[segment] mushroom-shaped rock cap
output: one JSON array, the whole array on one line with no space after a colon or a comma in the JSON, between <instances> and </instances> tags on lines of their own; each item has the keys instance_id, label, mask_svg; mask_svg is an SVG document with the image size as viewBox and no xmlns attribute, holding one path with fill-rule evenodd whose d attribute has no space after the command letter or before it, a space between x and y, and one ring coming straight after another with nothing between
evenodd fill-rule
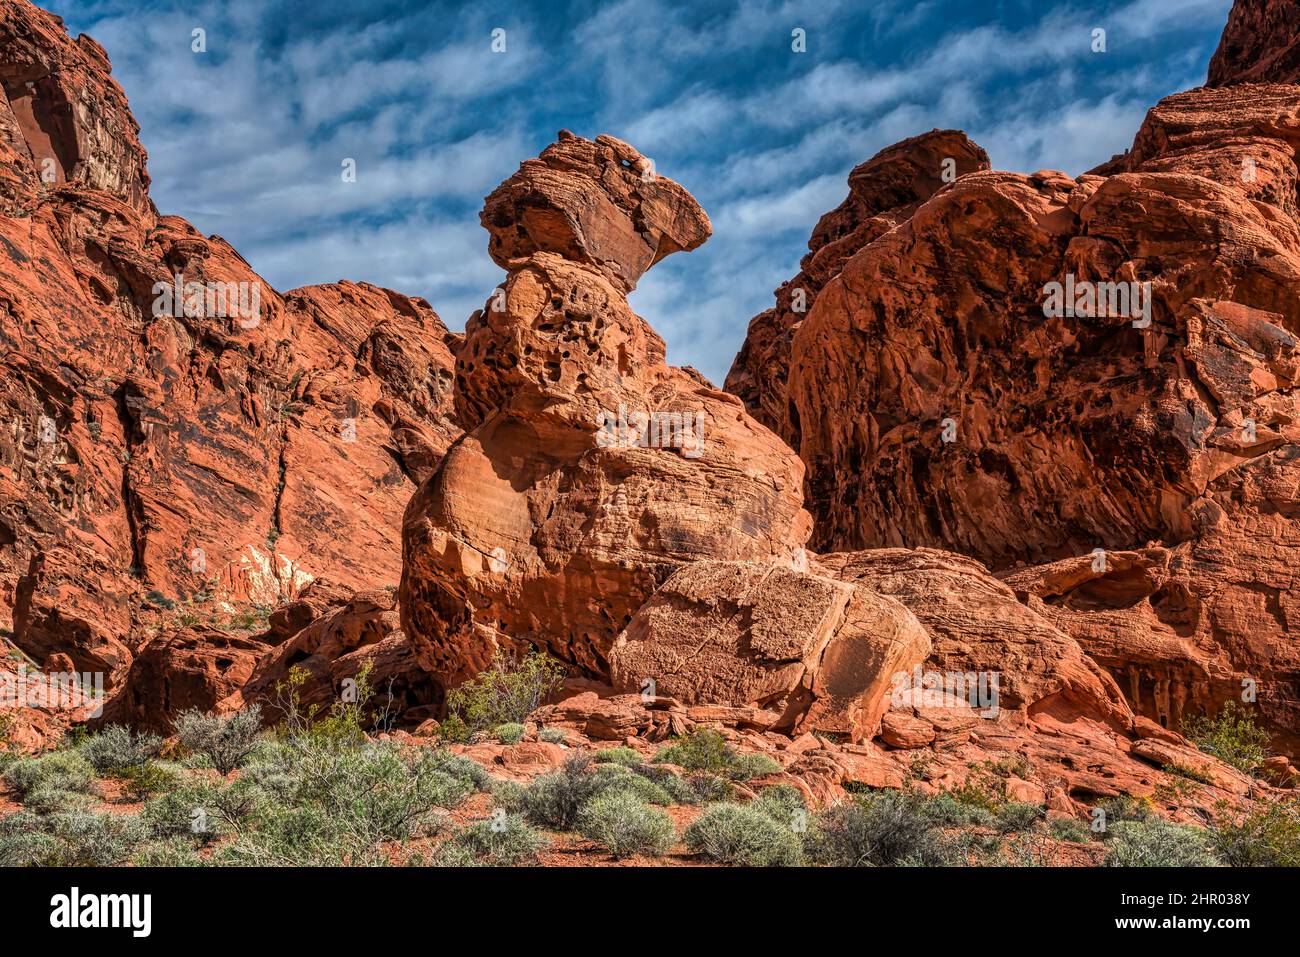
<instances>
[{"instance_id":1,"label":"mushroom-shaped rock cap","mask_svg":"<svg viewBox=\"0 0 1300 957\"><path fill-rule=\"evenodd\" d=\"M711 224L705 212L684 187L656 173L651 162L630 145L605 134L592 141L561 130L557 139L536 158L527 160L488 197L479 219L491 234L488 250L496 263L509 270L511 261L545 251L596 267L625 292L630 292L646 269L670 253L697 248L711 235Z\"/></svg>"}]
</instances>

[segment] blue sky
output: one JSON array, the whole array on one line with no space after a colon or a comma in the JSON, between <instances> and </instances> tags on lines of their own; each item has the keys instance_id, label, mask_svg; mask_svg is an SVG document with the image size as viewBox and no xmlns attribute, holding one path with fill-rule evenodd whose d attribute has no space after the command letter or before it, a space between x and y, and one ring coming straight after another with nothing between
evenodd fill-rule
<instances>
[{"instance_id":1,"label":"blue sky","mask_svg":"<svg viewBox=\"0 0 1300 957\"><path fill-rule=\"evenodd\" d=\"M1232 0L988 0L768 0L470 3L339 0L46 0L74 34L87 31L105 46L142 128L157 205L229 240L277 289L341 279L365 280L427 298L451 328L459 329L501 279L476 216L486 193L566 127L591 138L604 131L628 140L696 196L714 220L715 236L699 251L670 257L645 276L630 302L668 340L670 362L694 365L720 385L752 316L771 304L773 288L796 272L813 224L846 196L849 170L892 142L937 127L961 127L990 152L994 167L1027 172L1052 167L1075 175L1128 148L1146 110L1160 97L1201 84ZM357 182L344 183L340 174L345 157L357 161ZM191 51L194 28L206 30L207 53ZM1106 29L1106 53L1091 51L1094 29ZM505 29L505 53L491 52L492 30ZM791 51L794 28L806 31L806 53Z\"/></svg>"}]
</instances>

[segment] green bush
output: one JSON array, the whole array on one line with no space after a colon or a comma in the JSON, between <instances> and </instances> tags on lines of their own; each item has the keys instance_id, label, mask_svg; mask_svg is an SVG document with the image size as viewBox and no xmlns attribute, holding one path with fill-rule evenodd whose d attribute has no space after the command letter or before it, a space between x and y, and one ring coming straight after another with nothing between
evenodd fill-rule
<instances>
[{"instance_id":1,"label":"green bush","mask_svg":"<svg viewBox=\"0 0 1300 957\"><path fill-rule=\"evenodd\" d=\"M97 802L96 798L90 794L53 788L37 788L27 794L23 801L24 808L42 814L77 811L89 811Z\"/></svg>"},{"instance_id":2,"label":"green bush","mask_svg":"<svg viewBox=\"0 0 1300 957\"><path fill-rule=\"evenodd\" d=\"M1119 795L1103 799L1091 809L1090 816L1094 822L1093 827L1100 821L1100 833L1104 834L1113 824L1126 821L1144 822L1151 819L1154 813L1154 807L1150 800L1129 795ZM1104 815L1098 819L1095 814L1098 809Z\"/></svg>"},{"instance_id":3,"label":"green bush","mask_svg":"<svg viewBox=\"0 0 1300 957\"><path fill-rule=\"evenodd\" d=\"M686 769L716 772L728 771L737 755L718 731L711 729L698 729L663 748L654 758L656 762L672 764Z\"/></svg>"},{"instance_id":4,"label":"green bush","mask_svg":"<svg viewBox=\"0 0 1300 957\"><path fill-rule=\"evenodd\" d=\"M5 780L22 801L35 791L57 791L90 794L96 793L96 777L94 767L82 754L74 750L58 750L36 757L23 758L11 764L5 771Z\"/></svg>"},{"instance_id":5,"label":"green bush","mask_svg":"<svg viewBox=\"0 0 1300 957\"><path fill-rule=\"evenodd\" d=\"M449 824L447 812L488 782L487 774L470 760L429 748L406 748L386 742L349 743L350 739L304 734L261 748L242 776L231 782L194 781L147 804L142 815L157 839L187 836L204 843L226 835L213 860L221 864L275 866L352 866L390 863L396 843L436 834Z\"/></svg>"},{"instance_id":6,"label":"green bush","mask_svg":"<svg viewBox=\"0 0 1300 957\"><path fill-rule=\"evenodd\" d=\"M140 802L155 794L169 790L177 785L178 775L171 767L151 761L144 764L125 767L116 772L123 782L123 794L132 802Z\"/></svg>"},{"instance_id":7,"label":"green bush","mask_svg":"<svg viewBox=\"0 0 1300 957\"><path fill-rule=\"evenodd\" d=\"M640 753L631 748L624 746L602 749L595 751L593 759L596 763L611 763L633 768L645 763Z\"/></svg>"},{"instance_id":8,"label":"green bush","mask_svg":"<svg viewBox=\"0 0 1300 957\"><path fill-rule=\"evenodd\" d=\"M735 798L735 789L730 781L725 778L710 773L697 773L684 779L687 797L683 803L696 805L729 802Z\"/></svg>"},{"instance_id":9,"label":"green bush","mask_svg":"<svg viewBox=\"0 0 1300 957\"><path fill-rule=\"evenodd\" d=\"M1052 818L1049 823L1050 834L1058 840L1075 843L1085 843L1091 841L1092 833L1086 824L1074 818Z\"/></svg>"},{"instance_id":10,"label":"green bush","mask_svg":"<svg viewBox=\"0 0 1300 957\"><path fill-rule=\"evenodd\" d=\"M113 725L101 732L87 737L78 744L77 749L101 775L115 774L131 769L143 768L149 761L157 757L162 750L163 738L153 734L139 734L122 725Z\"/></svg>"},{"instance_id":11,"label":"green bush","mask_svg":"<svg viewBox=\"0 0 1300 957\"><path fill-rule=\"evenodd\" d=\"M1174 824L1159 818L1144 821L1126 820L1108 824L1106 834L1107 852L1104 862L1105 866L1124 867L1185 867L1214 866L1217 862L1207 847L1205 832L1195 828Z\"/></svg>"},{"instance_id":12,"label":"green bush","mask_svg":"<svg viewBox=\"0 0 1300 957\"><path fill-rule=\"evenodd\" d=\"M538 736L540 741L548 743L561 744L567 739L567 734L565 730L560 728L547 727L541 729Z\"/></svg>"},{"instance_id":13,"label":"green bush","mask_svg":"<svg viewBox=\"0 0 1300 957\"><path fill-rule=\"evenodd\" d=\"M24 811L0 819L0 866L86 867L107 867L125 863L146 836L146 830L135 816L92 813L77 811L38 815Z\"/></svg>"},{"instance_id":14,"label":"green bush","mask_svg":"<svg viewBox=\"0 0 1300 957\"><path fill-rule=\"evenodd\" d=\"M463 866L470 862L502 866L514 866L534 861L537 854L549 844L545 835L530 826L518 815L496 813L491 818L476 822L460 830L443 846L435 857L435 862L447 866Z\"/></svg>"},{"instance_id":15,"label":"green bush","mask_svg":"<svg viewBox=\"0 0 1300 957\"><path fill-rule=\"evenodd\" d=\"M180 838L171 838L166 840L149 842L140 847L132 857L131 863L138 867L193 867L202 866L203 859L190 841Z\"/></svg>"},{"instance_id":16,"label":"green bush","mask_svg":"<svg viewBox=\"0 0 1300 957\"><path fill-rule=\"evenodd\" d=\"M471 730L459 716L453 714L448 716L440 722L437 731L437 737L440 742L445 744L452 743L461 743L467 741L471 734Z\"/></svg>"},{"instance_id":17,"label":"green bush","mask_svg":"<svg viewBox=\"0 0 1300 957\"><path fill-rule=\"evenodd\" d=\"M1228 700L1218 715L1213 717L1204 716L1185 721L1183 725L1183 734L1201 750L1248 774L1257 770L1268 756L1269 734L1255 724L1253 716L1244 709L1239 709L1235 701Z\"/></svg>"},{"instance_id":18,"label":"green bush","mask_svg":"<svg viewBox=\"0 0 1300 957\"><path fill-rule=\"evenodd\" d=\"M259 705L253 705L227 716L204 714L197 710L185 711L176 718L175 727L182 746L207 757L218 772L227 775L240 767L254 748L261 729L261 710Z\"/></svg>"},{"instance_id":19,"label":"green bush","mask_svg":"<svg viewBox=\"0 0 1300 957\"><path fill-rule=\"evenodd\" d=\"M502 745L512 745L518 743L523 739L526 729L524 724L516 722L512 722L499 725L492 731Z\"/></svg>"},{"instance_id":20,"label":"green bush","mask_svg":"<svg viewBox=\"0 0 1300 957\"><path fill-rule=\"evenodd\" d=\"M521 723L559 687L565 675L564 667L545 653L534 651L520 660L508 658L500 652L495 653L489 669L449 692L447 699L448 719L458 719L469 734L508 723ZM440 731L445 731L447 722Z\"/></svg>"},{"instance_id":21,"label":"green bush","mask_svg":"<svg viewBox=\"0 0 1300 957\"><path fill-rule=\"evenodd\" d=\"M752 804L757 809L766 813L776 821L790 825L798 832L807 818L807 809L802 792L796 786L782 784L764 788ZM795 827L793 822L799 822L799 826Z\"/></svg>"},{"instance_id":22,"label":"green bush","mask_svg":"<svg viewBox=\"0 0 1300 957\"><path fill-rule=\"evenodd\" d=\"M713 729L697 729L661 749L653 760L658 763L670 764L686 769L729 778L736 781L745 781L780 771L781 765L768 755L757 753L739 754L726 742L721 733Z\"/></svg>"},{"instance_id":23,"label":"green bush","mask_svg":"<svg viewBox=\"0 0 1300 957\"><path fill-rule=\"evenodd\" d=\"M486 769L468 757L457 755L445 748L426 749L421 761L423 766L430 770L439 771L451 777L465 780L477 791L487 791L492 780Z\"/></svg>"},{"instance_id":24,"label":"green bush","mask_svg":"<svg viewBox=\"0 0 1300 957\"><path fill-rule=\"evenodd\" d=\"M884 791L858 797L834 807L819 816L808 842L811 855L817 862L834 866L942 865L950 862L951 849L946 843L935 817L927 811L928 798L920 792L908 789Z\"/></svg>"},{"instance_id":25,"label":"green bush","mask_svg":"<svg viewBox=\"0 0 1300 957\"><path fill-rule=\"evenodd\" d=\"M518 808L532 823L561 830L571 830L582 807L609 786L610 780L605 775L587 772L592 762L590 755L583 753L571 757L560 771L537 778L524 789L519 796Z\"/></svg>"},{"instance_id":26,"label":"green bush","mask_svg":"<svg viewBox=\"0 0 1300 957\"><path fill-rule=\"evenodd\" d=\"M623 858L638 854L661 855L671 847L676 835L672 821L664 812L653 809L629 791L616 790L598 796L582 808L577 817L578 830L585 836L603 845L616 857ZM646 780L632 776L634 780Z\"/></svg>"},{"instance_id":27,"label":"green bush","mask_svg":"<svg viewBox=\"0 0 1300 957\"><path fill-rule=\"evenodd\" d=\"M778 772L782 770L781 766L776 760L765 754L755 752L736 755L729 770L729 776L738 781L746 781Z\"/></svg>"},{"instance_id":28,"label":"green bush","mask_svg":"<svg viewBox=\"0 0 1300 957\"><path fill-rule=\"evenodd\" d=\"M236 831L276 800L251 777L242 777L228 784L205 780L187 780L175 789L146 802L141 812L141 820L149 829L152 836L161 839L186 836L203 844Z\"/></svg>"},{"instance_id":29,"label":"green bush","mask_svg":"<svg viewBox=\"0 0 1300 957\"><path fill-rule=\"evenodd\" d=\"M717 804L709 807L687 827L684 837L688 847L694 852L719 863L742 866L797 866L802 860L800 841L794 832L761 810L749 805Z\"/></svg>"},{"instance_id":30,"label":"green bush","mask_svg":"<svg viewBox=\"0 0 1300 957\"><path fill-rule=\"evenodd\" d=\"M658 805L668 805L673 803L673 797L665 788L646 777L636 773L632 770L617 764L596 765L592 772L601 778L602 784L598 794L604 795L615 791L634 795L646 803Z\"/></svg>"},{"instance_id":31,"label":"green bush","mask_svg":"<svg viewBox=\"0 0 1300 957\"><path fill-rule=\"evenodd\" d=\"M1300 867L1300 799L1290 797L1258 803L1243 815L1224 805L1216 809L1215 823L1210 832L1210 847L1224 864L1235 867L1273 866L1282 867Z\"/></svg>"},{"instance_id":32,"label":"green bush","mask_svg":"<svg viewBox=\"0 0 1300 957\"><path fill-rule=\"evenodd\" d=\"M478 788L469 774L458 775L448 769L453 766L436 752L421 748L413 754L387 743L373 743L345 751L328 747L306 748L296 767L300 784L295 795L299 806L318 806L327 814L347 847L361 852L381 843L434 832L444 823L438 809L454 808Z\"/></svg>"},{"instance_id":33,"label":"green bush","mask_svg":"<svg viewBox=\"0 0 1300 957\"><path fill-rule=\"evenodd\" d=\"M992 826L995 819L994 812L980 804L974 804L960 800L951 793L945 791L934 796L923 806L924 813L940 827L949 827Z\"/></svg>"},{"instance_id":34,"label":"green bush","mask_svg":"<svg viewBox=\"0 0 1300 957\"><path fill-rule=\"evenodd\" d=\"M1039 820L1044 817L1046 810L1043 806L1029 803L1012 801L998 806L994 814L994 824L1001 833L1010 833L1028 830Z\"/></svg>"},{"instance_id":35,"label":"green bush","mask_svg":"<svg viewBox=\"0 0 1300 957\"><path fill-rule=\"evenodd\" d=\"M367 661L351 679L351 693L337 697L326 710L315 704L305 705L302 701L302 690L314 676L303 666L290 667L286 680L277 683L274 690L273 706L280 717L277 727L277 735L300 743L307 740L318 745L348 747L363 744L367 739L367 728L387 729L389 721L388 706L392 701L391 693L382 708L372 703L375 694L369 680L374 664Z\"/></svg>"}]
</instances>

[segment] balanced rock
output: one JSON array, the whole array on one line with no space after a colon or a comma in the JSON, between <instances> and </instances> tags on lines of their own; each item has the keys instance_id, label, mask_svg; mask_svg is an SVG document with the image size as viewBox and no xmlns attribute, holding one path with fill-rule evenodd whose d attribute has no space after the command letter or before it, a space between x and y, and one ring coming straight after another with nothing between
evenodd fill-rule
<instances>
[{"instance_id":1,"label":"balanced rock","mask_svg":"<svg viewBox=\"0 0 1300 957\"><path fill-rule=\"evenodd\" d=\"M491 232L493 253L510 269L504 284L470 320L457 358L454 402L466 436L453 446L407 508L403 537L402 622L424 665L448 688L483 669L496 649L545 648L583 677L607 678L610 646L645 600L678 568L703 558L799 566L811 526L801 506L802 466L778 438L747 415L740 402L692 371L666 366L663 340L627 306L625 291L655 258L700 244L710 231L706 215L682 188L658 175L647 182L640 154L606 137L594 142L565 134L537 160L527 162L490 197L482 220Z\"/></svg>"}]
</instances>

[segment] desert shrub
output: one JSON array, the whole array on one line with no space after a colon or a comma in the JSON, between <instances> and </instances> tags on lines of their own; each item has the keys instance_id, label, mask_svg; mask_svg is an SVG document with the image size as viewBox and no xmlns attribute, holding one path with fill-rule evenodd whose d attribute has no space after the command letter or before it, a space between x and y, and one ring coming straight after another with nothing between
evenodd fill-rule
<instances>
[{"instance_id":1,"label":"desert shrub","mask_svg":"<svg viewBox=\"0 0 1300 957\"><path fill-rule=\"evenodd\" d=\"M505 723L521 723L534 711L560 686L566 672L561 664L542 652L535 651L520 659L512 659L499 652L495 654L488 669L449 692L447 699L448 717L459 719L468 733L492 728Z\"/></svg>"},{"instance_id":2,"label":"desert shrub","mask_svg":"<svg viewBox=\"0 0 1300 957\"><path fill-rule=\"evenodd\" d=\"M548 743L563 743L567 738L567 733L562 728L544 727L539 732L539 740Z\"/></svg>"},{"instance_id":3,"label":"desert shrub","mask_svg":"<svg viewBox=\"0 0 1300 957\"><path fill-rule=\"evenodd\" d=\"M998 806L994 814L994 826L1002 833L1008 833L1026 831L1045 815L1046 810L1043 806L1030 803L1011 801Z\"/></svg>"},{"instance_id":4,"label":"desert shrub","mask_svg":"<svg viewBox=\"0 0 1300 957\"><path fill-rule=\"evenodd\" d=\"M112 725L99 733L87 737L78 744L77 749L101 775L115 774L131 769L143 768L149 761L157 757L162 748L163 739L155 734L138 733L122 725Z\"/></svg>"},{"instance_id":5,"label":"desert shrub","mask_svg":"<svg viewBox=\"0 0 1300 957\"><path fill-rule=\"evenodd\" d=\"M685 842L692 851L723 864L760 867L775 866L797 866L802 860L800 841L792 830L752 805L716 804L708 807L684 832Z\"/></svg>"},{"instance_id":6,"label":"desert shrub","mask_svg":"<svg viewBox=\"0 0 1300 957\"><path fill-rule=\"evenodd\" d=\"M233 839L220 845L213 859L225 864L271 866L332 866L388 863L392 843L436 834L450 822L446 812L487 782L487 775L471 761L441 751L423 748L406 749L382 741L344 746L341 739L307 735L281 740L275 748L261 750L256 761L234 782L193 782L147 804L143 815L158 839L188 835L203 842L225 834Z\"/></svg>"},{"instance_id":7,"label":"desert shrub","mask_svg":"<svg viewBox=\"0 0 1300 957\"><path fill-rule=\"evenodd\" d=\"M207 757L218 772L225 775L240 767L254 748L261 729L261 708L256 704L227 716L204 714L197 710L185 711L176 718L175 727L182 746Z\"/></svg>"},{"instance_id":8,"label":"desert shrub","mask_svg":"<svg viewBox=\"0 0 1300 957\"><path fill-rule=\"evenodd\" d=\"M584 753L572 756L560 771L539 777L521 791L517 807L529 821L544 826L562 830L572 829L583 806L608 787L610 779L601 774L589 773L592 757Z\"/></svg>"},{"instance_id":9,"label":"desert shrub","mask_svg":"<svg viewBox=\"0 0 1300 957\"><path fill-rule=\"evenodd\" d=\"M951 793L945 791L934 796L923 806L924 813L940 827L992 826L994 819L994 812L982 805L961 801Z\"/></svg>"},{"instance_id":10,"label":"desert shrub","mask_svg":"<svg viewBox=\"0 0 1300 957\"><path fill-rule=\"evenodd\" d=\"M658 763L672 764L685 769L743 781L780 771L782 766L769 756L759 753L740 754L727 744L722 735L714 729L697 729L660 750L653 760Z\"/></svg>"},{"instance_id":11,"label":"desert shrub","mask_svg":"<svg viewBox=\"0 0 1300 957\"><path fill-rule=\"evenodd\" d=\"M185 836L204 843L236 831L274 798L250 777L243 777L228 784L204 780L187 780L173 790L147 801L141 811L141 818L153 837L161 839Z\"/></svg>"},{"instance_id":12,"label":"desert shrub","mask_svg":"<svg viewBox=\"0 0 1300 957\"><path fill-rule=\"evenodd\" d=\"M721 772L729 770L737 755L719 732L713 729L698 729L660 750L654 758L656 762L672 764L690 770Z\"/></svg>"},{"instance_id":13,"label":"desert shrub","mask_svg":"<svg viewBox=\"0 0 1300 957\"><path fill-rule=\"evenodd\" d=\"M224 866L325 867L382 863L383 858L374 847L357 847L347 842L337 822L331 819L329 812L318 804L290 805L273 804L257 817L254 825L239 831L231 842L220 844L213 856L213 862Z\"/></svg>"},{"instance_id":14,"label":"desert shrub","mask_svg":"<svg viewBox=\"0 0 1300 957\"><path fill-rule=\"evenodd\" d=\"M808 841L811 856L818 862L835 866L885 866L905 864L937 865L947 863L951 855L935 817L927 812L927 798L919 792L911 789L884 791L862 796L831 808L818 817Z\"/></svg>"},{"instance_id":15,"label":"desert shrub","mask_svg":"<svg viewBox=\"0 0 1300 957\"><path fill-rule=\"evenodd\" d=\"M688 800L684 802L695 805L728 802L735 798L735 790L731 782L725 778L710 773L699 773L688 776L684 780Z\"/></svg>"},{"instance_id":16,"label":"desert shrub","mask_svg":"<svg viewBox=\"0 0 1300 957\"><path fill-rule=\"evenodd\" d=\"M631 792L623 790L613 790L597 797L583 807L576 818L579 832L604 846L617 857L622 858L638 854L661 855L671 847L676 835L672 820L663 812L652 808ZM630 775L631 779L651 784L645 779Z\"/></svg>"},{"instance_id":17,"label":"desert shrub","mask_svg":"<svg viewBox=\"0 0 1300 957\"><path fill-rule=\"evenodd\" d=\"M1035 823L1014 833L1008 840L999 859L990 863L1001 864L1005 862L1017 867L1044 867L1055 866L1060 852L1053 833L1050 828Z\"/></svg>"},{"instance_id":18,"label":"desert shrub","mask_svg":"<svg viewBox=\"0 0 1300 957\"><path fill-rule=\"evenodd\" d=\"M374 704L375 692L370 682L373 664L367 661L350 680L352 684L349 694L339 696L326 709L315 703L303 704L302 689L313 676L308 670L300 666L291 667L286 678L274 687L273 706L279 717L276 728L278 736L297 742L310 741L318 745L349 747L360 745L367 740L367 728L385 728L390 722L387 706L393 699L389 694L382 708Z\"/></svg>"},{"instance_id":19,"label":"desert shrub","mask_svg":"<svg viewBox=\"0 0 1300 957\"><path fill-rule=\"evenodd\" d=\"M133 802L141 802L154 795L169 790L177 785L179 776L172 766L151 761L144 764L126 767L117 772L122 781L124 797Z\"/></svg>"},{"instance_id":20,"label":"desert shrub","mask_svg":"<svg viewBox=\"0 0 1300 957\"><path fill-rule=\"evenodd\" d=\"M296 766L300 782L295 798L300 806L319 806L329 817L343 842L351 849L362 850L379 843L434 832L443 822L439 810L455 807L478 788L469 773L458 774L448 769L454 766L436 752L420 749L414 755L389 744L375 743L347 750L326 747L308 748Z\"/></svg>"},{"instance_id":21,"label":"desert shrub","mask_svg":"<svg viewBox=\"0 0 1300 957\"><path fill-rule=\"evenodd\" d=\"M807 809L802 793L796 786L783 784L764 788L752 803L753 807L769 815L776 821L794 826L791 822L806 822Z\"/></svg>"},{"instance_id":22,"label":"desert shrub","mask_svg":"<svg viewBox=\"0 0 1300 957\"><path fill-rule=\"evenodd\" d=\"M1158 817L1143 821L1128 820L1109 823L1106 833L1107 852L1104 862L1106 866L1129 867L1179 867L1212 866L1217 863L1207 847L1205 834L1200 829L1174 824Z\"/></svg>"},{"instance_id":23,"label":"desert shrub","mask_svg":"<svg viewBox=\"0 0 1300 957\"><path fill-rule=\"evenodd\" d=\"M525 733L525 727L522 723L514 722L499 725L492 731L502 745L512 745L521 741Z\"/></svg>"},{"instance_id":24,"label":"desert shrub","mask_svg":"<svg viewBox=\"0 0 1300 957\"><path fill-rule=\"evenodd\" d=\"M71 867L77 866L106 867L124 863L148 834L135 816L72 811L38 815L25 811L0 819L0 865L16 866Z\"/></svg>"},{"instance_id":25,"label":"desert shrub","mask_svg":"<svg viewBox=\"0 0 1300 957\"><path fill-rule=\"evenodd\" d=\"M660 805L667 805L673 803L672 795L663 787L651 780L623 766L614 764L596 765L592 772L601 778L602 785L598 793L602 796L615 791L636 796L645 803Z\"/></svg>"},{"instance_id":26,"label":"desert shrub","mask_svg":"<svg viewBox=\"0 0 1300 957\"><path fill-rule=\"evenodd\" d=\"M24 808L42 814L77 811L88 811L97 803L97 799L90 794L63 790L55 788L37 788L26 796L23 802Z\"/></svg>"},{"instance_id":27,"label":"desert shrub","mask_svg":"<svg viewBox=\"0 0 1300 957\"><path fill-rule=\"evenodd\" d=\"M171 838L163 841L152 841L143 845L132 856L131 863L139 867L193 867L202 866L203 860L191 841L181 838Z\"/></svg>"},{"instance_id":28,"label":"desert shrub","mask_svg":"<svg viewBox=\"0 0 1300 957\"><path fill-rule=\"evenodd\" d=\"M1223 805L1216 809L1215 822L1209 833L1210 846L1217 857L1225 864L1236 867L1271 866L1300 867L1300 799L1290 798L1261 802L1253 806L1243 815Z\"/></svg>"},{"instance_id":29,"label":"desert shrub","mask_svg":"<svg viewBox=\"0 0 1300 957\"><path fill-rule=\"evenodd\" d=\"M1136 797L1129 795L1118 795L1102 799L1092 810L1100 810L1105 816L1100 818L1102 834L1114 823L1125 821L1147 821L1153 816L1153 806L1149 799ZM1098 820L1094 813L1093 819Z\"/></svg>"},{"instance_id":30,"label":"desert shrub","mask_svg":"<svg viewBox=\"0 0 1300 957\"><path fill-rule=\"evenodd\" d=\"M74 750L56 750L37 757L23 758L11 764L5 771L5 781L14 789L20 800L25 800L36 791L54 791L93 794L96 789L96 777L94 767L82 754Z\"/></svg>"},{"instance_id":31,"label":"desert shrub","mask_svg":"<svg viewBox=\"0 0 1300 957\"><path fill-rule=\"evenodd\" d=\"M1255 724L1253 716L1245 709L1239 709L1235 701L1228 700L1217 716L1204 716L1184 721L1183 734L1203 752L1213 756L1248 774L1257 770L1268 756L1269 734Z\"/></svg>"},{"instance_id":32,"label":"desert shrub","mask_svg":"<svg viewBox=\"0 0 1300 957\"><path fill-rule=\"evenodd\" d=\"M996 794L991 792L982 782L968 781L948 792L954 801L967 807L986 812L991 815L995 812L1002 799Z\"/></svg>"},{"instance_id":33,"label":"desert shrub","mask_svg":"<svg viewBox=\"0 0 1300 957\"><path fill-rule=\"evenodd\" d=\"M1074 818L1052 818L1049 823L1050 834L1058 840L1076 843L1086 843L1092 839L1092 833L1086 824Z\"/></svg>"},{"instance_id":34,"label":"desert shrub","mask_svg":"<svg viewBox=\"0 0 1300 957\"><path fill-rule=\"evenodd\" d=\"M496 812L491 818L476 822L460 830L444 844L434 862L449 866L462 866L471 862L503 866L514 866L535 860L537 854L549 844L547 838L518 815Z\"/></svg>"},{"instance_id":35,"label":"desert shrub","mask_svg":"<svg viewBox=\"0 0 1300 957\"><path fill-rule=\"evenodd\" d=\"M477 791L486 791L492 780L487 770L470 758L455 754L445 748L426 749L422 758L422 765L428 769L441 772L452 777L465 780Z\"/></svg>"},{"instance_id":36,"label":"desert shrub","mask_svg":"<svg viewBox=\"0 0 1300 957\"><path fill-rule=\"evenodd\" d=\"M444 744L451 743L459 743L467 741L471 734L471 730L458 715L451 714L441 721L437 730L437 739Z\"/></svg>"},{"instance_id":37,"label":"desert shrub","mask_svg":"<svg viewBox=\"0 0 1300 957\"><path fill-rule=\"evenodd\" d=\"M755 752L735 755L728 772L733 779L739 781L746 781L781 771L782 767L776 760L765 754Z\"/></svg>"},{"instance_id":38,"label":"desert shrub","mask_svg":"<svg viewBox=\"0 0 1300 957\"><path fill-rule=\"evenodd\" d=\"M602 749L595 752L593 759L595 763L612 763L631 768L643 764L644 760L638 752L631 748L624 746Z\"/></svg>"}]
</instances>

